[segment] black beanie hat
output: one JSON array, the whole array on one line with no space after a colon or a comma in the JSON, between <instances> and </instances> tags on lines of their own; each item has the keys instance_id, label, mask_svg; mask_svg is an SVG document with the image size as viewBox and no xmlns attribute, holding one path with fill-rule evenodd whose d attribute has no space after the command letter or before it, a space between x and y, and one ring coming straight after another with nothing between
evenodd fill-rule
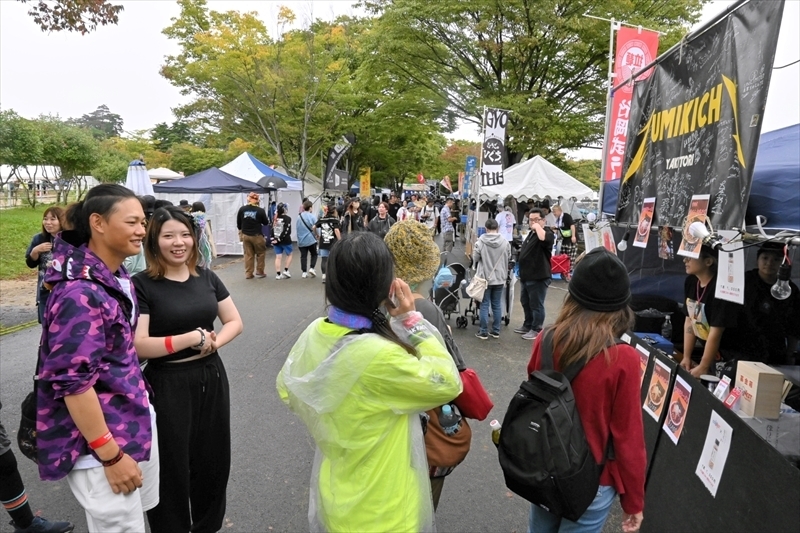
<instances>
[{"instance_id":1,"label":"black beanie hat","mask_svg":"<svg viewBox=\"0 0 800 533\"><path fill-rule=\"evenodd\" d=\"M587 253L578 263L569 284L569 292L572 298L584 308L595 311L615 311L623 308L629 303L631 298L629 277L623 263L614 254L599 246Z\"/></svg>"}]
</instances>

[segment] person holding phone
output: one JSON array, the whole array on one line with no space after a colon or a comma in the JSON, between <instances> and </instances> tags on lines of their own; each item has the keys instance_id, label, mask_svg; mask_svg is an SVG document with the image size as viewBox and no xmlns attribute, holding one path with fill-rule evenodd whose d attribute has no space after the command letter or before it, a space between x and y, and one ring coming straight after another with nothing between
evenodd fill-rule
<instances>
[{"instance_id":1,"label":"person holding phone","mask_svg":"<svg viewBox=\"0 0 800 533\"><path fill-rule=\"evenodd\" d=\"M327 266L329 282L324 286L329 306L325 317L317 319L299 336L275 382L280 397L304 422L317 445L310 488L310 531L429 531L433 527L431 491L419 413L453 400L463 391L458 370L435 328L416 311L413 294L408 284L394 276L394 260L384 240L368 231L348 234L332 248ZM388 321L380 307L385 305L391 317Z\"/></svg>"}]
</instances>

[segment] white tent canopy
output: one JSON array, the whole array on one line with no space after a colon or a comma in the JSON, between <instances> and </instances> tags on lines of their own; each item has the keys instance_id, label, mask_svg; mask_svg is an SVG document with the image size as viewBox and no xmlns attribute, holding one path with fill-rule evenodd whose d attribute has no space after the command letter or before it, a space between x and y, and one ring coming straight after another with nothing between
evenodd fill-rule
<instances>
[{"instance_id":1,"label":"white tent canopy","mask_svg":"<svg viewBox=\"0 0 800 533\"><path fill-rule=\"evenodd\" d=\"M271 168L247 152L245 152L219 169L239 178L254 182L258 182L262 178L266 176L279 177L285 180L287 184L286 190L296 190L298 191L302 189L302 182Z\"/></svg>"},{"instance_id":2,"label":"white tent canopy","mask_svg":"<svg viewBox=\"0 0 800 533\"><path fill-rule=\"evenodd\" d=\"M144 162L140 160L134 160L129 165L125 183L125 187L131 190L136 194L140 196L147 195L153 195L153 187Z\"/></svg>"},{"instance_id":3,"label":"white tent canopy","mask_svg":"<svg viewBox=\"0 0 800 533\"><path fill-rule=\"evenodd\" d=\"M155 169L149 170L147 173L151 180L156 180L161 181L179 179L185 176L172 170L164 167L160 167Z\"/></svg>"},{"instance_id":4,"label":"white tent canopy","mask_svg":"<svg viewBox=\"0 0 800 533\"><path fill-rule=\"evenodd\" d=\"M504 184L480 187L480 200L503 199L510 195L519 201L526 201L530 199L559 198L574 198L578 199L591 198L593 193L591 189L540 156L536 156L508 168L503 172Z\"/></svg>"}]
</instances>

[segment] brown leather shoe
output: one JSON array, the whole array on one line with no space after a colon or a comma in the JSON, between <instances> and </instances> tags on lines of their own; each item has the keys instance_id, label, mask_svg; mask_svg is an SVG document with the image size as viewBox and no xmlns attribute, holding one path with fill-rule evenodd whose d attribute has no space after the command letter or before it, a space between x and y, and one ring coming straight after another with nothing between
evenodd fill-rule
<instances>
[{"instance_id":1,"label":"brown leather shoe","mask_svg":"<svg viewBox=\"0 0 800 533\"><path fill-rule=\"evenodd\" d=\"M247 275L246 274L245 279L252 279L255 277L252 275Z\"/></svg>"}]
</instances>

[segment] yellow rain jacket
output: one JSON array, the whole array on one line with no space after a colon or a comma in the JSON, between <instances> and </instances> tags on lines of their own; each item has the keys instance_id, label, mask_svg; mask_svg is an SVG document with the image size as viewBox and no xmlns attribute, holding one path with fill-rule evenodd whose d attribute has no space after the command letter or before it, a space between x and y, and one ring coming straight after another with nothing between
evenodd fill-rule
<instances>
[{"instance_id":1,"label":"yellow rain jacket","mask_svg":"<svg viewBox=\"0 0 800 533\"><path fill-rule=\"evenodd\" d=\"M458 371L435 328L423 320L416 329L414 342L420 357L411 356L401 347L375 334L346 335L350 329L330 323L321 318L309 325L292 349L277 379L279 396L303 421L316 441L317 447L310 486L309 518L311 531L350 532L416 532L433 530L433 514L425 449L419 413L450 401L460 394L462 387Z\"/></svg>"}]
</instances>

